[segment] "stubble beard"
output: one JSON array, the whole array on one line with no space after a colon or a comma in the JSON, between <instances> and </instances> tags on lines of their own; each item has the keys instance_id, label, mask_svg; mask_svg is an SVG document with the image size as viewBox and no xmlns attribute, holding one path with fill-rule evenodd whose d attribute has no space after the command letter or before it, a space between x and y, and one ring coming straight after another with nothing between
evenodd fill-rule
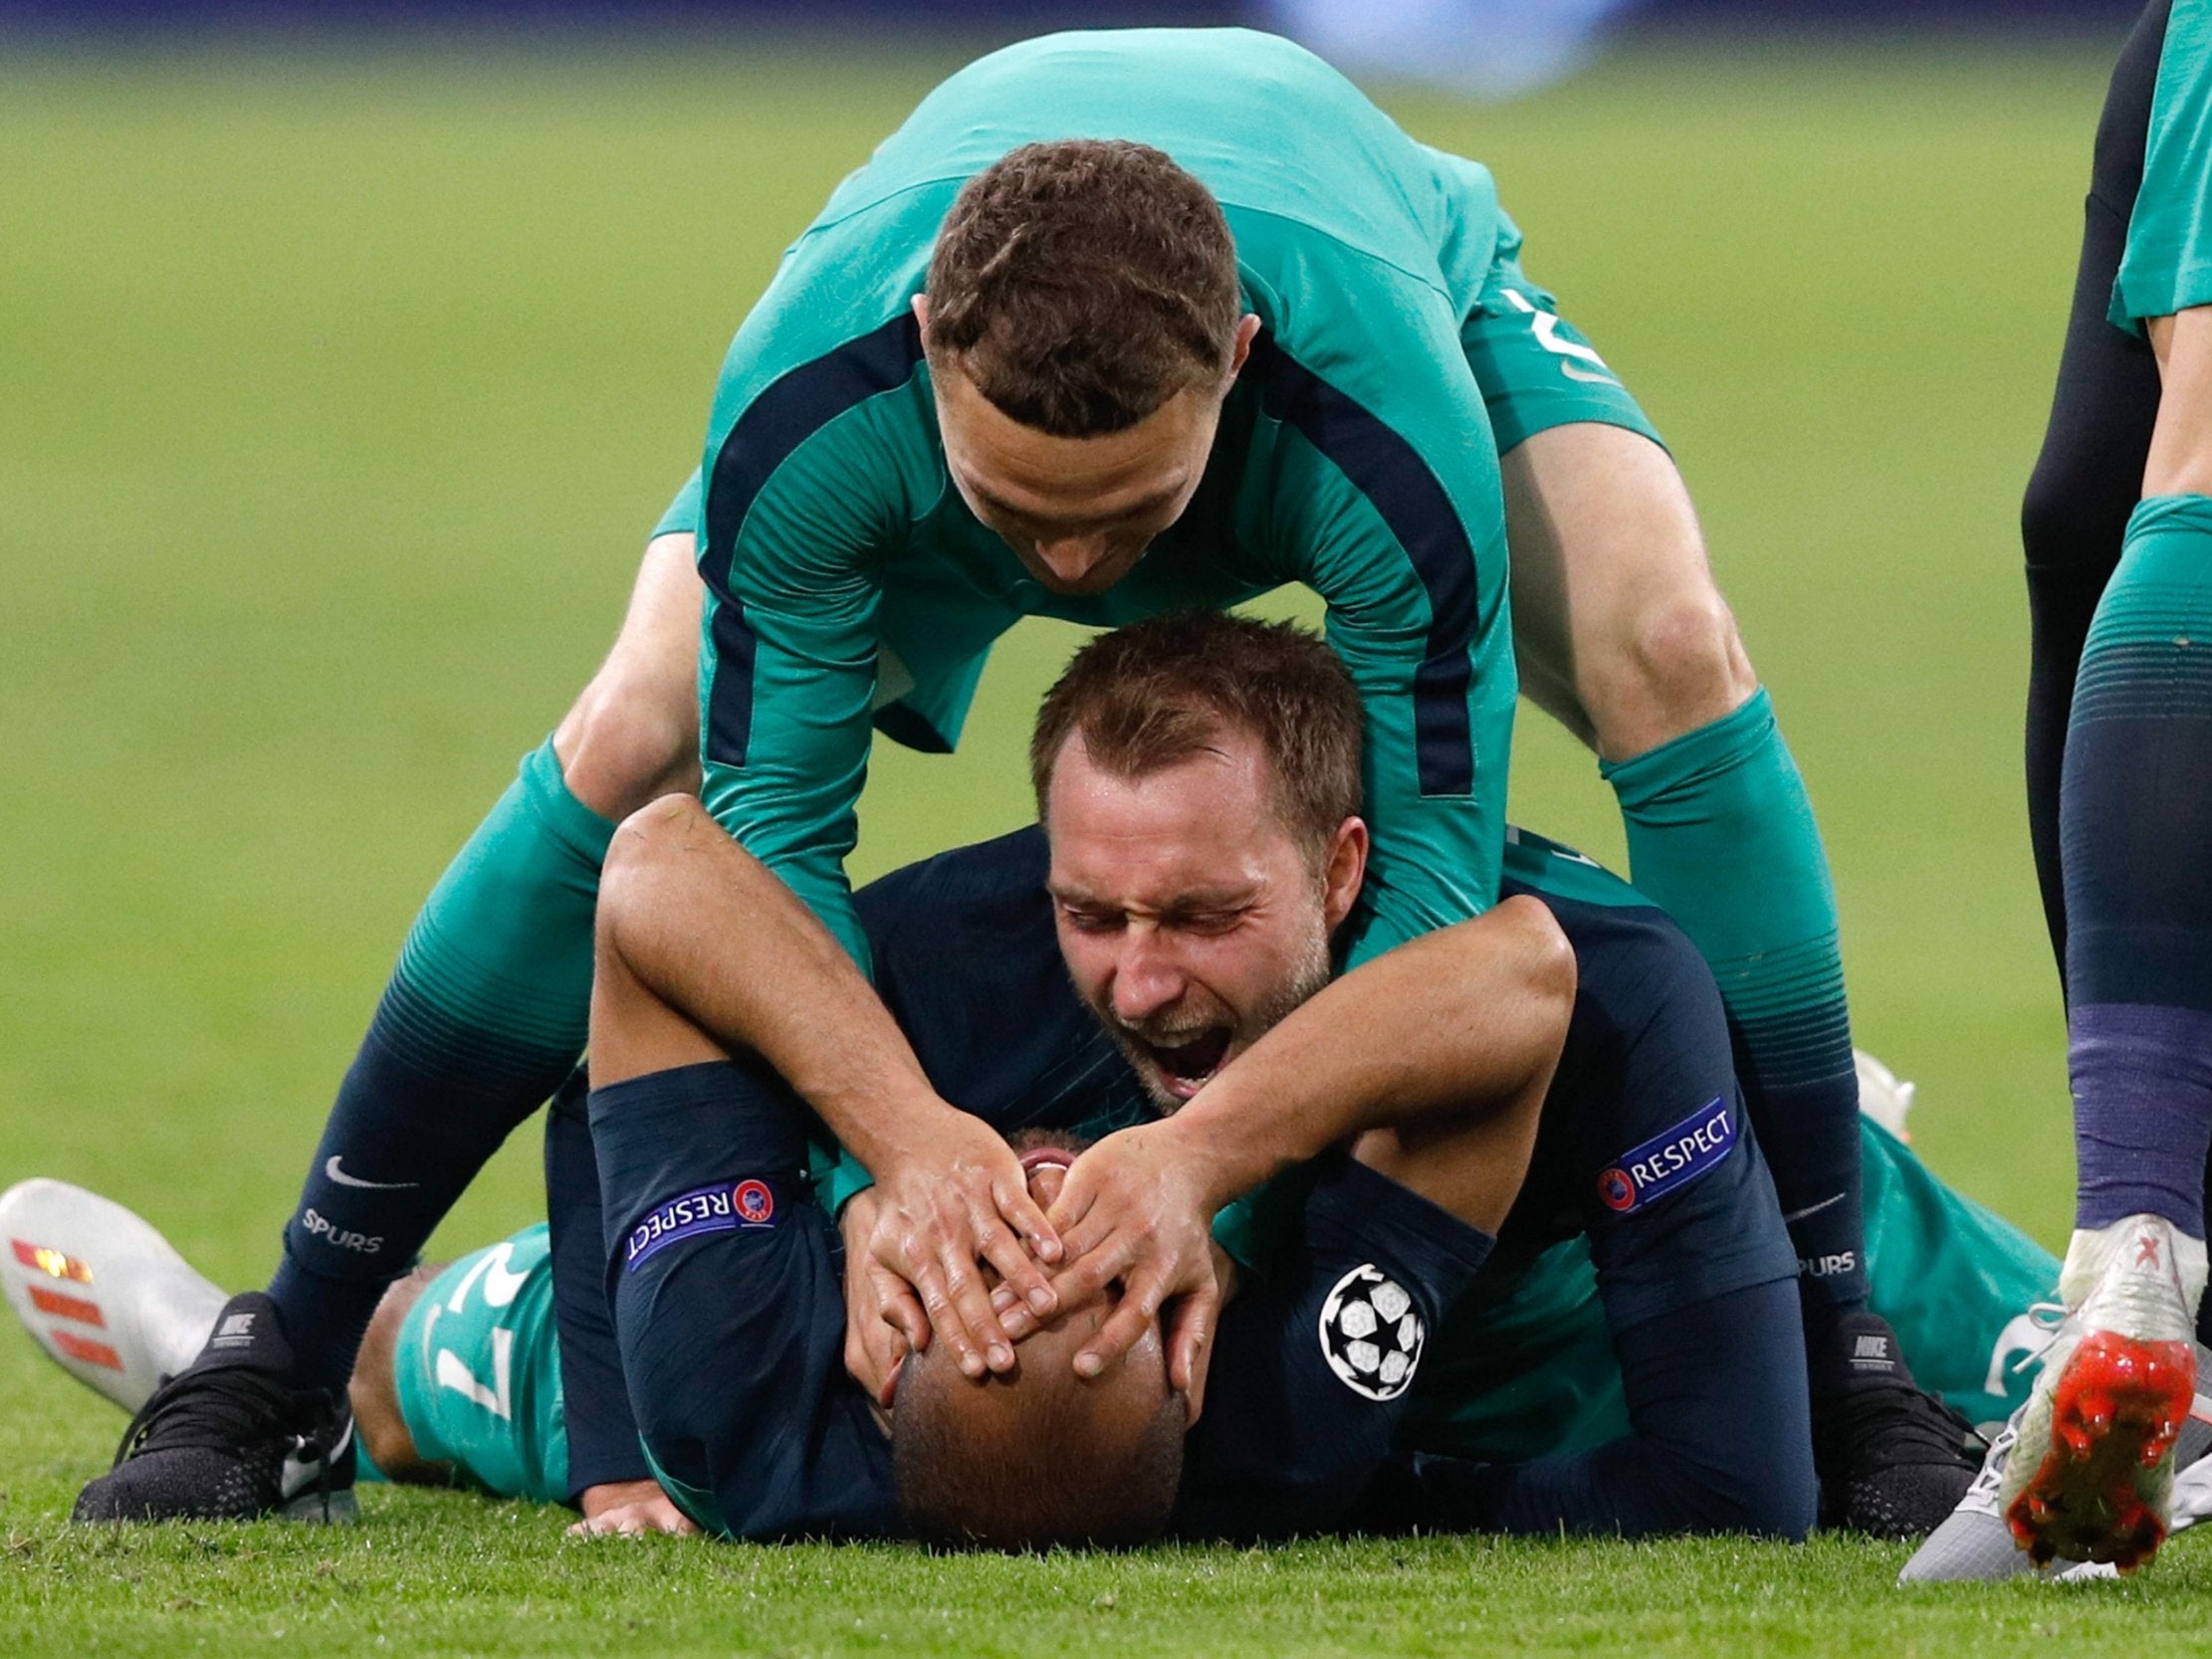
<instances>
[{"instance_id":1,"label":"stubble beard","mask_svg":"<svg viewBox=\"0 0 2212 1659\"><path fill-rule=\"evenodd\" d=\"M1241 1020L1225 1022L1218 1002L1202 1017L1193 1018L1188 1010L1146 1027L1132 1028L1093 1002L1092 1010L1131 1067L1147 1097L1163 1117L1172 1116L1188 1103L1170 1091L1161 1081L1157 1065L1146 1047L1146 1040L1174 1039L1228 1022L1231 1032L1228 1056L1207 1079L1209 1084L1267 1032L1325 987L1335 975L1326 930L1316 929L1307 939L1283 984L1247 1012Z\"/></svg>"}]
</instances>

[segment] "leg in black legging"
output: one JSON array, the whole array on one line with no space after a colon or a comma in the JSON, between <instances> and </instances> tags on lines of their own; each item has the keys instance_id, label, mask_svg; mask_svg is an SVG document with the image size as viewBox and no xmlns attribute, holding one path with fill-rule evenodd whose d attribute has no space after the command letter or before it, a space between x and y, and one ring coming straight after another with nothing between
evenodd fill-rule
<instances>
[{"instance_id":1,"label":"leg in black legging","mask_svg":"<svg viewBox=\"0 0 2212 1659\"><path fill-rule=\"evenodd\" d=\"M2031 835L2047 919L2062 977L2065 971L2066 922L2060 863L2059 807L2062 760L2079 664L2095 608L2116 563L2129 516L2140 497L2142 474L2159 400L2159 375L2147 344L2106 321L2106 311L2141 175L2151 103L2170 0L2153 0L2121 52L2099 128L2078 276L2049 427L2024 500L2022 518L2032 625L2032 656L2025 736Z\"/></svg>"}]
</instances>

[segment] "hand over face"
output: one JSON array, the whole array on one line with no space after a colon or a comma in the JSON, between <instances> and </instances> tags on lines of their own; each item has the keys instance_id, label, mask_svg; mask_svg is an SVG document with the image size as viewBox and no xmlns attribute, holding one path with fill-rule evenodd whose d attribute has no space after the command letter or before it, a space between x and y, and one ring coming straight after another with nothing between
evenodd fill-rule
<instances>
[{"instance_id":1,"label":"hand over face","mask_svg":"<svg viewBox=\"0 0 2212 1659\"><path fill-rule=\"evenodd\" d=\"M1015 1299L1039 1317L1050 1317L1060 1301L1039 1265L1059 1262L1062 1244L1040 1205L1032 1200L1020 1161L996 1132L977 1118L950 1110L919 1142L926 1148L903 1156L879 1174L862 1250L852 1250L853 1234L848 1232L848 1315L852 1314L853 1283L872 1269L885 1276L862 1290L916 1348L932 1334L948 1343L964 1373L973 1377L1013 1367L1012 1344L999 1323L985 1266L995 1270ZM919 1307L928 1329L917 1338L898 1291L886 1281L895 1280ZM880 1387L889 1385L876 1365L868 1371Z\"/></svg>"},{"instance_id":2,"label":"hand over face","mask_svg":"<svg viewBox=\"0 0 2212 1659\"><path fill-rule=\"evenodd\" d=\"M1095 1335L1079 1348L1073 1362L1079 1375L1096 1376L1126 1355L1168 1309L1169 1381L1187 1397L1194 1422L1203 1401L1205 1371L1224 1287L1223 1264L1211 1236L1212 1211L1202 1175L1169 1121L1126 1129L1104 1139L1077 1157L1049 1201L1048 1219L1059 1233L1068 1257L1052 1281L1063 1314L1104 1298L1118 1280L1121 1298ZM1013 1297L1002 1293L997 1299L1004 1328L1019 1337L1037 1326Z\"/></svg>"}]
</instances>

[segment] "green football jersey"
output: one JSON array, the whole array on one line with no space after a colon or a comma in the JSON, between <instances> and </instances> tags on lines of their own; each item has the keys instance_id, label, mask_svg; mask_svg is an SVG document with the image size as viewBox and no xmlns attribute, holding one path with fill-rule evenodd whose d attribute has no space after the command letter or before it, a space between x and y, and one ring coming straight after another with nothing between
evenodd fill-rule
<instances>
[{"instance_id":1,"label":"green football jersey","mask_svg":"<svg viewBox=\"0 0 2212 1659\"><path fill-rule=\"evenodd\" d=\"M541 1222L449 1264L421 1294L403 1322L393 1355L394 1379L402 1417L422 1458L452 1465L457 1483L499 1495L561 1503L569 1497L567 1445L557 1346L549 1226Z\"/></svg>"},{"instance_id":2,"label":"green football jersey","mask_svg":"<svg viewBox=\"0 0 2212 1659\"><path fill-rule=\"evenodd\" d=\"M2114 284L2108 315L2111 322L2135 332L2143 320L2212 303L2212 0L2173 0L2161 50L2141 181L2129 223L2124 253Z\"/></svg>"},{"instance_id":3,"label":"green football jersey","mask_svg":"<svg viewBox=\"0 0 2212 1659\"><path fill-rule=\"evenodd\" d=\"M1230 605L1290 582L1326 600L1328 636L1357 679L1368 713L1368 803L1374 838L1360 956L1481 911L1495 900L1515 678L1506 615L1506 561L1495 442L1459 335L1509 235L1486 170L1416 143L1323 62L1286 41L1240 30L1154 30L1054 35L991 55L945 81L837 191L738 331L715 394L694 530L708 595L701 676L704 800L727 829L780 874L865 963L844 875L873 726L927 749L955 743L991 643L1025 614L1108 627L1178 607ZM948 477L913 303L943 217L966 180L1022 142L1080 136L1137 139L1165 150L1215 192L1236 240L1244 302L1263 324L1191 507L1116 588L1093 598L1052 594L970 512Z\"/></svg>"}]
</instances>

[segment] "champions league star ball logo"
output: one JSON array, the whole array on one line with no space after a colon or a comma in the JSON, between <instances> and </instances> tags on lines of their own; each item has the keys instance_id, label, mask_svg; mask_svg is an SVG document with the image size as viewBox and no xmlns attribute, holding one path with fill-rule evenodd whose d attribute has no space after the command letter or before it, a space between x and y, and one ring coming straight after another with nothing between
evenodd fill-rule
<instances>
[{"instance_id":1,"label":"champions league star ball logo","mask_svg":"<svg viewBox=\"0 0 2212 1659\"><path fill-rule=\"evenodd\" d=\"M1412 1383L1426 1340L1426 1325L1407 1291L1369 1263L1347 1273L1334 1287L1321 1310L1318 1329L1321 1349L1331 1369L1352 1391L1379 1402L1401 1396Z\"/></svg>"}]
</instances>

